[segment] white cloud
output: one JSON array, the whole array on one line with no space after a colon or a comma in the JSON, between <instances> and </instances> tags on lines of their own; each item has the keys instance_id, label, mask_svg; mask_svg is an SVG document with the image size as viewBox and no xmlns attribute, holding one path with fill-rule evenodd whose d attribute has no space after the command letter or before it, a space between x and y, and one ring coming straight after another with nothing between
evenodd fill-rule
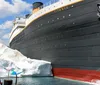
<instances>
[{"instance_id":1,"label":"white cloud","mask_svg":"<svg viewBox=\"0 0 100 85\"><path fill-rule=\"evenodd\" d=\"M5 31L0 29L0 39L1 37L5 32Z\"/></svg>"},{"instance_id":2,"label":"white cloud","mask_svg":"<svg viewBox=\"0 0 100 85\"><path fill-rule=\"evenodd\" d=\"M29 10L30 11L31 4L29 4L22 0L12 0L12 4L4 0L0 0L0 18L1 18L13 15L14 14L19 14L24 11L27 10L28 11Z\"/></svg>"},{"instance_id":3,"label":"white cloud","mask_svg":"<svg viewBox=\"0 0 100 85\"><path fill-rule=\"evenodd\" d=\"M9 39L9 33L7 34L6 34L1 38L5 39Z\"/></svg>"},{"instance_id":4,"label":"white cloud","mask_svg":"<svg viewBox=\"0 0 100 85\"><path fill-rule=\"evenodd\" d=\"M7 21L2 24L0 24L0 29L9 29L7 28L11 29L13 26L13 21Z\"/></svg>"},{"instance_id":5,"label":"white cloud","mask_svg":"<svg viewBox=\"0 0 100 85\"><path fill-rule=\"evenodd\" d=\"M0 43L2 43L4 41L0 39Z\"/></svg>"},{"instance_id":6,"label":"white cloud","mask_svg":"<svg viewBox=\"0 0 100 85\"><path fill-rule=\"evenodd\" d=\"M0 38L0 43L1 43L5 44L3 40L1 39Z\"/></svg>"},{"instance_id":7,"label":"white cloud","mask_svg":"<svg viewBox=\"0 0 100 85\"><path fill-rule=\"evenodd\" d=\"M8 0L0 0L0 18L2 19L9 16L22 15L21 13L25 12L26 11L30 11L31 10L30 7L31 9L31 4L28 3L22 0L12 0L11 4L10 2L9 4ZM13 21L5 21L4 23L0 24L0 42L2 42L6 44L7 46L9 39L9 33L12 28L13 24Z\"/></svg>"},{"instance_id":8,"label":"white cloud","mask_svg":"<svg viewBox=\"0 0 100 85\"><path fill-rule=\"evenodd\" d=\"M0 39L1 37L0 42L6 43L4 44L8 45L9 37L9 31L7 30L11 30L13 26L13 21L7 21L2 24L0 24Z\"/></svg>"}]
</instances>

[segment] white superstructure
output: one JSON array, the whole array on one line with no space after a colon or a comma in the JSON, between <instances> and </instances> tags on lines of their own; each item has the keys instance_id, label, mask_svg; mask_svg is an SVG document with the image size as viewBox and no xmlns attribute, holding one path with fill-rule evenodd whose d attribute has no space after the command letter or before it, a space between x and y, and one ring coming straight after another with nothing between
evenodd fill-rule
<instances>
[{"instance_id":1,"label":"white superstructure","mask_svg":"<svg viewBox=\"0 0 100 85\"><path fill-rule=\"evenodd\" d=\"M13 24L14 24L13 28L10 34L10 42L11 42L13 38L17 35L24 29L25 25L25 18L21 18L20 17L16 18Z\"/></svg>"}]
</instances>

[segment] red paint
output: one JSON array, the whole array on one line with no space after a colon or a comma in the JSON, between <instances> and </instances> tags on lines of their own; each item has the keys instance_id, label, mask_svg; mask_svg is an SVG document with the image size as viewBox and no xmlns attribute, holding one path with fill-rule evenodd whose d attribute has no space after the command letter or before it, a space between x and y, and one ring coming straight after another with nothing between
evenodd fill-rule
<instances>
[{"instance_id":1,"label":"red paint","mask_svg":"<svg viewBox=\"0 0 100 85\"><path fill-rule=\"evenodd\" d=\"M86 81L90 82L94 80L98 80L99 79L100 81L100 71L92 70L85 70L79 69L65 68L53 68L53 70L54 76L58 76L59 77L72 79L77 80Z\"/></svg>"}]
</instances>

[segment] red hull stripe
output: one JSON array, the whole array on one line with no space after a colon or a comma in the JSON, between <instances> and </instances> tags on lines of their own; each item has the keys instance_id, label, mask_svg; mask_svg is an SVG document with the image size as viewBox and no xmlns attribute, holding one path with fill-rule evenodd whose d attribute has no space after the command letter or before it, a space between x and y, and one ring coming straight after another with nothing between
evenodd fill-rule
<instances>
[{"instance_id":1,"label":"red hull stripe","mask_svg":"<svg viewBox=\"0 0 100 85\"><path fill-rule=\"evenodd\" d=\"M85 70L79 69L65 68L53 68L53 72L54 76L56 76L64 78L74 79L75 80L86 81L90 82L94 80L98 80L99 79L100 81L100 71L92 70Z\"/></svg>"}]
</instances>

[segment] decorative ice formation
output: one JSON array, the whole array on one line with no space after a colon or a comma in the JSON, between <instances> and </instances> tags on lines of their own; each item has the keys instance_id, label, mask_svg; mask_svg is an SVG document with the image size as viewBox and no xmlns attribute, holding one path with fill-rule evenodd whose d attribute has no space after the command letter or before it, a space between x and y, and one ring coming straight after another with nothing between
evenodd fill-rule
<instances>
[{"instance_id":1,"label":"decorative ice formation","mask_svg":"<svg viewBox=\"0 0 100 85\"><path fill-rule=\"evenodd\" d=\"M52 72L51 71L52 67L51 66L51 62L46 61L42 60L38 60L32 59L26 57L18 51L16 50L12 50L14 49L9 48L6 46L0 43L0 77L7 77L9 72L9 76L16 76L12 73L16 72L18 75L19 76L52 76Z\"/></svg>"},{"instance_id":2,"label":"decorative ice formation","mask_svg":"<svg viewBox=\"0 0 100 85\"><path fill-rule=\"evenodd\" d=\"M91 83L93 85L100 85L100 80L92 80Z\"/></svg>"}]
</instances>

